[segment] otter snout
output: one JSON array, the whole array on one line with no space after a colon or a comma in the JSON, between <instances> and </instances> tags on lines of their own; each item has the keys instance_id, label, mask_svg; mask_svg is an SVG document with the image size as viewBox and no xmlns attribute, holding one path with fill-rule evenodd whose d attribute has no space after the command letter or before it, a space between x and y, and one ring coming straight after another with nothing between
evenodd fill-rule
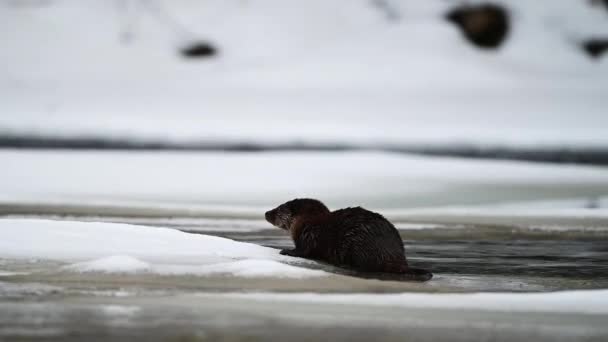
<instances>
[{"instance_id":1,"label":"otter snout","mask_svg":"<svg viewBox=\"0 0 608 342\"><path fill-rule=\"evenodd\" d=\"M283 216L279 216L279 207L274 209L266 212L265 214L265 218L270 224L281 229L287 230L287 223L284 221Z\"/></svg>"},{"instance_id":2,"label":"otter snout","mask_svg":"<svg viewBox=\"0 0 608 342\"><path fill-rule=\"evenodd\" d=\"M265 213L265 219L270 223L274 225L274 223L276 216L276 211L274 210L270 210Z\"/></svg>"}]
</instances>

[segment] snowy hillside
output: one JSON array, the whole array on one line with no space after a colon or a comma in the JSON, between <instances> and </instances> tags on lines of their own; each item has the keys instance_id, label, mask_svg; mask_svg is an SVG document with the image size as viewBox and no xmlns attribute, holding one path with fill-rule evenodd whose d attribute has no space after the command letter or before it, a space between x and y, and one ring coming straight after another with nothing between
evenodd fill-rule
<instances>
[{"instance_id":1,"label":"snowy hillside","mask_svg":"<svg viewBox=\"0 0 608 342\"><path fill-rule=\"evenodd\" d=\"M4 43L0 55L0 134L6 136L39 135L49 137L86 137L183 142L350 143L375 144L464 144L527 147L608 147L606 108L608 104L608 57L593 60L578 47L583 39L608 36L608 12L585 1L500 1L510 10L513 28L503 46L496 51L480 51L464 40L460 32L442 17L457 1L388 1L391 13L373 1L280 1L276 0L160 1L0 1L0 40ZM186 44L200 39L215 44L220 54L208 60L185 60L177 51Z\"/></svg>"}]
</instances>

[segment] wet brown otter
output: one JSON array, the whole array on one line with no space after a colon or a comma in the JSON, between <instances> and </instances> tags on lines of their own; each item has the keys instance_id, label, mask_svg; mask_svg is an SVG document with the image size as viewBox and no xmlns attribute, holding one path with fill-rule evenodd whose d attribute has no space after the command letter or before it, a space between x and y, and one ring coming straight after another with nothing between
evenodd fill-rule
<instances>
[{"instance_id":1,"label":"wet brown otter","mask_svg":"<svg viewBox=\"0 0 608 342\"><path fill-rule=\"evenodd\" d=\"M403 242L396 228L380 214L369 211L360 207L342 209L331 212L321 201L311 199L295 199L281 205L276 208L265 213L266 220L273 225L289 232L295 244L295 249L283 249L280 253L284 255L321 260L337 266L346 266L359 271L370 272L400 274L402 279L406 279L426 281L432 278L432 272L420 269L410 268L406 260Z\"/></svg>"}]
</instances>

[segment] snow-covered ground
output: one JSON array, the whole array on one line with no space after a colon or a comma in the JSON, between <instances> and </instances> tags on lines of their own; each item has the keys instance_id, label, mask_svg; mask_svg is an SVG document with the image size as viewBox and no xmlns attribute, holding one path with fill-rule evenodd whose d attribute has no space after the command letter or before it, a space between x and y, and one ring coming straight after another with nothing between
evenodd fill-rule
<instances>
[{"instance_id":1,"label":"snow-covered ground","mask_svg":"<svg viewBox=\"0 0 608 342\"><path fill-rule=\"evenodd\" d=\"M133 273L150 273L162 275L224 275L244 277L304 278L327 275L323 271L307 269L285 264L288 260L294 262L294 258L280 255L278 250L253 244L238 242L214 236L185 233L170 229L158 228L153 229L146 227L120 224L35 220L20 220L0 219L0 259L40 259L73 263L63 267L65 271L74 272Z\"/></svg>"},{"instance_id":2,"label":"snow-covered ground","mask_svg":"<svg viewBox=\"0 0 608 342\"><path fill-rule=\"evenodd\" d=\"M579 49L581 40L608 35L608 16L603 8L590 6L588 1L553 1L499 0L512 11L512 31L503 47L495 52L480 51L469 45L456 29L441 17L456 1L388 1L399 16L393 21L371 1L319 0L302 2L277 0L159 1L65 1L0 1L0 40L4 43L0 57L0 134L111 138L188 142L322 143L387 144L469 144L485 146L535 147L608 147L607 118L608 58L592 60ZM178 56L177 48L195 39L208 39L219 47L219 57L208 61L187 61Z\"/></svg>"},{"instance_id":3,"label":"snow-covered ground","mask_svg":"<svg viewBox=\"0 0 608 342\"><path fill-rule=\"evenodd\" d=\"M375 209L433 208L451 206L472 206L513 202L581 199L591 202L608 194L608 169L597 167L411 156L382 153L349 152L253 153L161 153L34 151L0 150L0 186L3 190L0 197L3 206L14 204L91 206L97 209L87 215L109 215L136 214L159 216L227 216L239 212L246 217L262 219L263 212L295 197L313 197L324 201L332 208L361 205ZM546 215L552 208L558 213L567 207L562 204L547 208L546 204L541 208ZM602 208L586 211L590 216L601 215ZM510 212L527 212L519 208Z\"/></svg>"}]
</instances>

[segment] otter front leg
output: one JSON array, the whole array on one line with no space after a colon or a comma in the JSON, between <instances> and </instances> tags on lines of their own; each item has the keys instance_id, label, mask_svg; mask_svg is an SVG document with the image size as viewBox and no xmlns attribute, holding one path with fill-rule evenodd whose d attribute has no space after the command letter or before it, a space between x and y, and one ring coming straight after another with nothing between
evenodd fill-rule
<instances>
[{"instance_id":1,"label":"otter front leg","mask_svg":"<svg viewBox=\"0 0 608 342\"><path fill-rule=\"evenodd\" d=\"M316 243L316 236L310 233L313 227L306 227L297 238L294 238L295 248L293 249L285 249L281 250L280 254L287 255L295 257L308 258L314 258L314 254Z\"/></svg>"},{"instance_id":2,"label":"otter front leg","mask_svg":"<svg viewBox=\"0 0 608 342\"><path fill-rule=\"evenodd\" d=\"M301 250L299 250L296 248L292 249L282 249L280 252L281 255L286 255L296 257L303 257L303 258L307 257L307 253Z\"/></svg>"}]
</instances>

